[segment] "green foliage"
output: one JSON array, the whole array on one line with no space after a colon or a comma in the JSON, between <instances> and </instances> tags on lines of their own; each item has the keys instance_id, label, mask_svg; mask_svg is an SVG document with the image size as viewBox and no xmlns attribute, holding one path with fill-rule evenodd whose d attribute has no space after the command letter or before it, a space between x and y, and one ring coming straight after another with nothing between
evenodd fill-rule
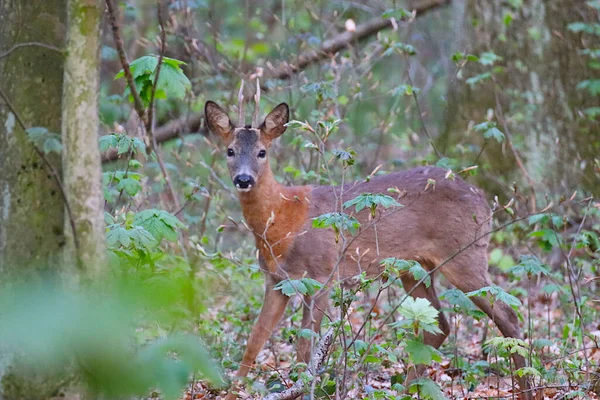
<instances>
[{"instance_id":1,"label":"green foliage","mask_svg":"<svg viewBox=\"0 0 600 400\"><path fill-rule=\"evenodd\" d=\"M437 309L426 299L420 298L407 297L398 309L401 315L405 317L405 319L396 323L391 324L392 327L396 327L407 328L412 327L415 335L418 335L422 330L434 334L438 334L442 333L438 326L437 317L439 313Z\"/></svg>"},{"instance_id":2,"label":"green foliage","mask_svg":"<svg viewBox=\"0 0 600 400\"><path fill-rule=\"evenodd\" d=\"M369 208L373 219L376 215L376 210L377 206L381 206L386 209L392 207L401 207L403 206L390 196L379 194L366 193L362 193L351 200L345 202L343 205L344 208L349 208L355 205L355 211L358 212L365 208Z\"/></svg>"},{"instance_id":3,"label":"green foliage","mask_svg":"<svg viewBox=\"0 0 600 400\"><path fill-rule=\"evenodd\" d=\"M335 233L335 239L337 243L339 241L340 233L347 230L352 236L357 232L361 225L355 218L340 212L334 212L321 215L317 217L313 218L312 227L315 228L332 228Z\"/></svg>"},{"instance_id":4,"label":"green foliage","mask_svg":"<svg viewBox=\"0 0 600 400\"><path fill-rule=\"evenodd\" d=\"M126 396L146 394L151 388L158 388L166 399L176 399L192 374L198 372L216 384L222 379L198 337L180 334L168 336L135 346L135 332L131 323L139 324L145 321L158 321L156 311L161 308L170 306L168 287L159 292L151 292L137 280L115 280L109 288L92 287L76 292L63 289L50 280L44 285L15 286L10 290L5 290L0 297L0 305L4 312L0 314L0 339L5 349L20 356L35 370L42 374L61 372L78 375L90 392L112 398Z\"/></svg>"},{"instance_id":5,"label":"green foliage","mask_svg":"<svg viewBox=\"0 0 600 400\"><path fill-rule=\"evenodd\" d=\"M428 272L423 268L421 264L413 260L405 260L393 258L386 258L381 261L381 264L385 267L384 276L387 277L391 276L397 278L399 278L403 273L407 272L411 274L417 282L423 280L423 284L428 288L431 284L431 278Z\"/></svg>"},{"instance_id":6,"label":"green foliage","mask_svg":"<svg viewBox=\"0 0 600 400\"><path fill-rule=\"evenodd\" d=\"M183 99L186 93L191 87L191 83L180 67L186 64L181 61L163 56L158 80L154 95L156 99L161 99L172 98ZM149 55L138 58L130 63L131 72L137 91L145 105L148 106L150 102L158 65L159 56L154 55ZM113 79L125 78L125 74L122 69ZM133 97L131 94L128 99L133 102Z\"/></svg>"},{"instance_id":7,"label":"green foliage","mask_svg":"<svg viewBox=\"0 0 600 400\"><path fill-rule=\"evenodd\" d=\"M486 344L487 347L496 349L502 352L505 352L509 354L518 354L524 357L528 357L528 346L526 342L520 339L503 337L496 337L487 341Z\"/></svg>"},{"instance_id":8,"label":"green foliage","mask_svg":"<svg viewBox=\"0 0 600 400\"><path fill-rule=\"evenodd\" d=\"M313 279L309 278L302 278L300 279L289 279L283 280L279 282L274 286L274 290L281 290L282 293L287 296L290 297L296 294L307 295L312 296L324 286L321 283Z\"/></svg>"},{"instance_id":9,"label":"green foliage","mask_svg":"<svg viewBox=\"0 0 600 400\"><path fill-rule=\"evenodd\" d=\"M530 255L523 255L519 263L508 271L515 274L520 274L524 273L529 276L538 275L536 276L545 275L549 275L550 273L548 266L544 265L536 256Z\"/></svg>"},{"instance_id":10,"label":"green foliage","mask_svg":"<svg viewBox=\"0 0 600 400\"><path fill-rule=\"evenodd\" d=\"M519 299L511 295L498 286L487 286L475 291L469 292L465 294L469 297L477 296L486 297L493 303L498 300L499 300L512 307L513 309L518 310L522 305Z\"/></svg>"},{"instance_id":11,"label":"green foliage","mask_svg":"<svg viewBox=\"0 0 600 400\"><path fill-rule=\"evenodd\" d=\"M446 398L439 387L435 382L428 378L421 378L411 383L409 390L412 394L418 393L419 397L428 400L446 400Z\"/></svg>"},{"instance_id":12,"label":"green foliage","mask_svg":"<svg viewBox=\"0 0 600 400\"><path fill-rule=\"evenodd\" d=\"M144 210L136 214L133 220L133 224L141 227L147 230L154 238L156 243L160 243L163 238L173 242L177 241L177 229L185 228L186 226L173 215L163 210L151 209Z\"/></svg>"},{"instance_id":13,"label":"green foliage","mask_svg":"<svg viewBox=\"0 0 600 400\"><path fill-rule=\"evenodd\" d=\"M132 137L125 134L109 134L107 135L100 136L99 143L100 151L104 153L108 151L111 148L115 148L118 155L129 153L131 150L135 154L145 155L146 151L146 147L143 141L136 137Z\"/></svg>"},{"instance_id":14,"label":"green foliage","mask_svg":"<svg viewBox=\"0 0 600 400\"><path fill-rule=\"evenodd\" d=\"M495 122L486 121L477 125L474 127L475 131L482 132L485 139L493 138L499 143L504 142L505 136L497 127Z\"/></svg>"},{"instance_id":15,"label":"green foliage","mask_svg":"<svg viewBox=\"0 0 600 400\"><path fill-rule=\"evenodd\" d=\"M62 150L61 137L60 135L55 133L49 132L47 128L41 127L33 127L26 130L28 138L41 152L45 154L54 153L60 154Z\"/></svg>"}]
</instances>

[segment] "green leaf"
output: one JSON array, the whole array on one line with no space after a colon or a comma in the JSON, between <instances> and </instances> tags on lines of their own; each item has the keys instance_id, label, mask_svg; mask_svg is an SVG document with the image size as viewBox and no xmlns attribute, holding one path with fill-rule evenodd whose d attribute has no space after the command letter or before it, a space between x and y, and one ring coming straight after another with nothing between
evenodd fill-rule
<instances>
[{"instance_id":1,"label":"green leaf","mask_svg":"<svg viewBox=\"0 0 600 400\"><path fill-rule=\"evenodd\" d=\"M159 80L157 86L157 91L160 90L166 94L165 98L172 97L179 99L183 99L186 93L191 87L191 83L179 67L173 67L172 65L163 63L160 73Z\"/></svg>"},{"instance_id":2,"label":"green leaf","mask_svg":"<svg viewBox=\"0 0 600 400\"><path fill-rule=\"evenodd\" d=\"M153 235L157 242L160 242L163 238L173 242L177 241L177 229L185 228L185 225L178 220L175 216L163 210L151 209L144 210L136 214L133 220L133 224L144 228Z\"/></svg>"},{"instance_id":3,"label":"green leaf","mask_svg":"<svg viewBox=\"0 0 600 400\"><path fill-rule=\"evenodd\" d=\"M424 324L436 324L439 312L436 308L432 306L428 299L408 297L399 308L399 313L406 318L413 321L417 321Z\"/></svg>"},{"instance_id":4,"label":"green leaf","mask_svg":"<svg viewBox=\"0 0 600 400\"><path fill-rule=\"evenodd\" d=\"M376 207L379 205L387 209L388 208L393 206L396 207L401 207L403 206L390 196L382 194L362 193L353 199L346 202L343 205L344 208L355 206L355 211L358 212L366 208L371 209L372 216L374 216Z\"/></svg>"},{"instance_id":5,"label":"green leaf","mask_svg":"<svg viewBox=\"0 0 600 400\"><path fill-rule=\"evenodd\" d=\"M509 272L516 274L520 274L524 273L528 275L549 275L550 271L548 267L539 260L536 256L532 255L525 255L521 257L520 263L509 269Z\"/></svg>"},{"instance_id":6,"label":"green leaf","mask_svg":"<svg viewBox=\"0 0 600 400\"><path fill-rule=\"evenodd\" d=\"M335 212L337 213L329 213L321 215L317 217L313 218L312 227L315 228L332 228L336 235L336 243L339 238L339 233L346 230L352 235L356 233L360 227L360 223L354 218L344 213Z\"/></svg>"},{"instance_id":7,"label":"green leaf","mask_svg":"<svg viewBox=\"0 0 600 400\"><path fill-rule=\"evenodd\" d=\"M337 159L342 161L345 165L350 166L354 164L355 160L356 152L350 149L346 150L340 149L333 149L331 152Z\"/></svg>"},{"instance_id":8,"label":"green leaf","mask_svg":"<svg viewBox=\"0 0 600 400\"><path fill-rule=\"evenodd\" d=\"M142 188L142 187L141 183L137 180L133 178L127 178L120 180L120 181L117 186L118 191L119 190L124 190L127 194L131 196L135 196Z\"/></svg>"},{"instance_id":9,"label":"green leaf","mask_svg":"<svg viewBox=\"0 0 600 400\"><path fill-rule=\"evenodd\" d=\"M439 387L435 382L428 378L421 378L412 382L411 383L409 389L410 393L418 393L420 398L427 400L447 400Z\"/></svg>"},{"instance_id":10,"label":"green leaf","mask_svg":"<svg viewBox=\"0 0 600 400\"><path fill-rule=\"evenodd\" d=\"M467 311L476 309L475 305L465 293L460 290L456 289L450 289L440 294L440 299L447 301L451 305L463 310Z\"/></svg>"},{"instance_id":11,"label":"green leaf","mask_svg":"<svg viewBox=\"0 0 600 400\"><path fill-rule=\"evenodd\" d=\"M474 130L479 132L483 132L483 136L487 139L491 138L495 139L499 144L504 140L505 136L496 126L495 122L486 121L475 126Z\"/></svg>"},{"instance_id":12,"label":"green leaf","mask_svg":"<svg viewBox=\"0 0 600 400\"><path fill-rule=\"evenodd\" d=\"M466 293L467 296L470 297L477 296L486 297L492 300L492 302L498 300L502 301L513 308L516 309L523 306L519 299L511 295L498 286L490 286L484 287L478 290Z\"/></svg>"},{"instance_id":13,"label":"green leaf","mask_svg":"<svg viewBox=\"0 0 600 400\"><path fill-rule=\"evenodd\" d=\"M113 134L107 134L109 135L104 135L99 138L99 146L100 152L104 153L105 152L112 148L116 147L118 142L117 136Z\"/></svg>"},{"instance_id":14,"label":"green leaf","mask_svg":"<svg viewBox=\"0 0 600 400\"><path fill-rule=\"evenodd\" d=\"M485 82L491 79L493 73L489 72L485 72L485 73L480 74L470 78L466 79L466 83L470 85L470 86L474 86L481 83Z\"/></svg>"},{"instance_id":15,"label":"green leaf","mask_svg":"<svg viewBox=\"0 0 600 400\"><path fill-rule=\"evenodd\" d=\"M497 61L501 61L502 57L496 55L495 53L491 52L485 52L480 55L479 59L479 63L483 65L494 65Z\"/></svg>"},{"instance_id":16,"label":"green leaf","mask_svg":"<svg viewBox=\"0 0 600 400\"><path fill-rule=\"evenodd\" d=\"M62 150L61 138L59 134L49 132L47 128L43 127L31 127L26 130L27 136L30 141L38 148L38 150L45 154L48 154L52 152L55 152L59 154Z\"/></svg>"},{"instance_id":17,"label":"green leaf","mask_svg":"<svg viewBox=\"0 0 600 400\"><path fill-rule=\"evenodd\" d=\"M589 80L585 80L580 82L576 87L580 90L586 90L591 94L589 95L595 96L600 95L600 79L591 79Z\"/></svg>"},{"instance_id":18,"label":"green leaf","mask_svg":"<svg viewBox=\"0 0 600 400\"><path fill-rule=\"evenodd\" d=\"M301 279L288 279L279 282L274 286L273 290L281 290L282 293L287 296L290 297L296 294L306 295L308 293L308 289L305 284Z\"/></svg>"},{"instance_id":19,"label":"green leaf","mask_svg":"<svg viewBox=\"0 0 600 400\"><path fill-rule=\"evenodd\" d=\"M422 364L429 365L433 361L441 361L441 356L439 352L431 346L425 344L421 341L416 339L407 341L405 349L408 353L411 361L415 364Z\"/></svg>"}]
</instances>

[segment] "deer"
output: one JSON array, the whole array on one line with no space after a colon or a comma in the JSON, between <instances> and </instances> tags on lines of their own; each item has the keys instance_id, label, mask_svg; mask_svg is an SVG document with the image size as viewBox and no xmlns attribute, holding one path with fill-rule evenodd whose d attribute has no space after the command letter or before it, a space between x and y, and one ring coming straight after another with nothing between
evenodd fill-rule
<instances>
[{"instance_id":1,"label":"deer","mask_svg":"<svg viewBox=\"0 0 600 400\"><path fill-rule=\"evenodd\" d=\"M307 185L303 186L285 186L276 180L269 163L268 152L274 141L284 133L290 120L290 109L286 103L278 104L259 124L260 87L257 82L254 112L251 125L246 125L244 120L242 84L240 89L237 126L232 122L227 112L212 100L205 103L205 119L208 129L220 137L225 146L228 170L238 194L243 216L255 239L260 266L265 276L264 304L250 334L241 363L236 375L237 380L247 376L255 360L283 316L290 297L273 288L282 280L309 277L326 285L333 281L343 283L364 272L369 276L378 276L382 270L381 260L391 257L419 262L432 276L438 269L452 285L466 293L492 285L488 269L488 249L492 213L482 190L457 177L450 179L446 170L429 165L372 177L367 181L349 183L342 186ZM351 199L362 193L389 193L388 188L394 188L401 193L402 208L379 210L380 215L374 225L367 208L354 215L361 224L360 231L343 253L332 229L315 229L312 225L312 218L339 209L339 198ZM449 334L450 328L437 296L433 276L428 287L408 273L399 277L406 291L412 290L412 297L426 299L439 310L438 321L441 334L425 333L424 342L438 349ZM492 303L485 297L473 297L472 301L490 317L505 337L522 338L517 314L513 308L501 301ZM312 296L306 296L303 306L302 328L318 333L330 299L326 290ZM300 337L297 346L297 360L308 363L311 357L310 339ZM527 378L519 378L520 399L531 399ZM515 353L513 359L516 368L526 367L525 358ZM408 372L407 381L417 378L424 368ZM232 400L237 398L235 382L225 399Z\"/></svg>"}]
</instances>

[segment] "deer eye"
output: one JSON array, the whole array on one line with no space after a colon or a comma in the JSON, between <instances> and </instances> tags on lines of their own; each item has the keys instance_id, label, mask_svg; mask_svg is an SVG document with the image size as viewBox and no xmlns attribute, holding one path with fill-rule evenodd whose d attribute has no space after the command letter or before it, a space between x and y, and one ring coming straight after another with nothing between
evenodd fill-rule
<instances>
[{"instance_id":1,"label":"deer eye","mask_svg":"<svg viewBox=\"0 0 600 400\"><path fill-rule=\"evenodd\" d=\"M265 158L266 156L266 151L264 150L260 150L258 154L258 157L261 158Z\"/></svg>"},{"instance_id":2,"label":"deer eye","mask_svg":"<svg viewBox=\"0 0 600 400\"><path fill-rule=\"evenodd\" d=\"M228 149L227 150L227 156L229 157L233 157L235 154L234 150L230 148Z\"/></svg>"}]
</instances>

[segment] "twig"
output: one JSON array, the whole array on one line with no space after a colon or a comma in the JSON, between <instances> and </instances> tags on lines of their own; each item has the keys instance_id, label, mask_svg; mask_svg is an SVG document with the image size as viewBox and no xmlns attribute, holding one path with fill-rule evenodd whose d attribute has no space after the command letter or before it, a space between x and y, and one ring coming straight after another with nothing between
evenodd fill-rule
<instances>
[{"instance_id":1,"label":"twig","mask_svg":"<svg viewBox=\"0 0 600 400\"><path fill-rule=\"evenodd\" d=\"M415 103L418 115L421 123L422 129L429 141L436 155L439 159L443 158L443 154L438 150L430 134L429 133L422 115L421 109L416 90L414 90L414 87L410 72L410 62L408 61L408 57L406 55L409 66L407 69L407 76L409 84L413 88L412 93Z\"/></svg>"},{"instance_id":2,"label":"twig","mask_svg":"<svg viewBox=\"0 0 600 400\"><path fill-rule=\"evenodd\" d=\"M76 252L76 254L79 254L79 240L76 231L76 227L72 212L67 198L66 193L59 174L55 167L51 164L40 149L33 143L31 143L36 152L42 160L47 169L48 169L55 180L58 186L64 201L65 207L73 235L73 241ZM1 88L0 89L0 95L8 108L12 113L26 135L27 128L23 120Z\"/></svg>"},{"instance_id":3,"label":"twig","mask_svg":"<svg viewBox=\"0 0 600 400\"><path fill-rule=\"evenodd\" d=\"M308 371L306 373L309 381L314 380L318 371L319 371L327 355L334 338L334 329L330 328L320 340L313 353ZM304 380L300 378L291 388L279 393L274 393L264 397L264 400L287 400L296 398L302 395L306 391Z\"/></svg>"},{"instance_id":4,"label":"twig","mask_svg":"<svg viewBox=\"0 0 600 400\"><path fill-rule=\"evenodd\" d=\"M120 62L123 68L124 74L134 100L134 107L140 118L148 131L148 115L147 115L142 101L138 92L137 91L128 60L124 48L124 44L117 21L117 12L113 5L113 0L104 0L107 6L109 19L112 29L115 43Z\"/></svg>"},{"instance_id":5,"label":"twig","mask_svg":"<svg viewBox=\"0 0 600 400\"><path fill-rule=\"evenodd\" d=\"M3 53L0 53L0 58L2 58L6 57L16 50L20 48L27 47L40 47L56 51L62 54L64 54L63 50L57 47L52 45L39 42L27 42L23 43L19 43L14 45L8 50Z\"/></svg>"},{"instance_id":6,"label":"twig","mask_svg":"<svg viewBox=\"0 0 600 400\"><path fill-rule=\"evenodd\" d=\"M530 187L531 193L532 211L535 212L537 207L536 203L535 184L533 180L528 173L520 156L513 144L513 139L506 120L504 116L503 109L499 98L496 81L494 83L494 94L496 106L496 109L499 121L501 122L504 129L504 133L506 134L508 144L515 158L515 160L519 168L522 172L526 179Z\"/></svg>"},{"instance_id":7,"label":"twig","mask_svg":"<svg viewBox=\"0 0 600 400\"><path fill-rule=\"evenodd\" d=\"M158 60L158 64L155 71L155 77L152 88L150 100L148 108L148 122L146 129L149 139L149 145L147 148L147 154L150 154L155 147L156 149L156 141L154 135L154 126L153 122L154 114L154 107L155 95L158 83L165 50L166 35L162 13L161 0L157 0L157 16L160 28L160 51Z\"/></svg>"}]
</instances>

